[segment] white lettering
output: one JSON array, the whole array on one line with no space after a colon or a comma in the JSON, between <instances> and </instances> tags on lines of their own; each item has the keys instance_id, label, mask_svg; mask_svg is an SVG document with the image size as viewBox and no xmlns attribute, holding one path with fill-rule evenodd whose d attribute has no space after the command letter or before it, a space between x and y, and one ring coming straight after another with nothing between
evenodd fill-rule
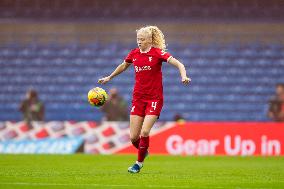
<instances>
[{"instance_id":1,"label":"white lettering","mask_svg":"<svg viewBox=\"0 0 284 189\"><path fill-rule=\"evenodd\" d=\"M173 135L169 137L166 142L166 148L169 153L175 155L185 154L188 155L213 155L216 153L216 149L220 142L217 140L211 140L201 139L196 141L191 139L185 140L180 136L178 135Z\"/></svg>"},{"instance_id":2,"label":"white lettering","mask_svg":"<svg viewBox=\"0 0 284 189\"><path fill-rule=\"evenodd\" d=\"M147 71L151 70L151 66L146 66L138 67L140 66L135 66L135 72Z\"/></svg>"},{"instance_id":3,"label":"white lettering","mask_svg":"<svg viewBox=\"0 0 284 189\"><path fill-rule=\"evenodd\" d=\"M70 140L60 139L58 140L54 140L34 141L14 142L9 143L0 145L1 153L57 153L61 154L72 153L72 150L76 150L74 149L78 144L79 146L78 140L74 139L75 140Z\"/></svg>"},{"instance_id":4,"label":"white lettering","mask_svg":"<svg viewBox=\"0 0 284 189\"><path fill-rule=\"evenodd\" d=\"M232 140L230 135L226 135L224 139L224 149L226 154L231 155L239 155L239 154L243 156L252 155L253 155L256 149L256 147L255 143L251 140L243 140L243 142L240 136L240 135L235 136L233 140ZM234 148L233 146L232 142L233 144L234 142Z\"/></svg>"},{"instance_id":5,"label":"white lettering","mask_svg":"<svg viewBox=\"0 0 284 189\"><path fill-rule=\"evenodd\" d=\"M240 146L241 141L241 137L238 135L236 136L234 141L235 145L235 147L232 147L231 144L231 136L227 135L226 135L224 139L224 149L226 153L226 154L231 155L237 155L240 151L241 144Z\"/></svg>"},{"instance_id":6,"label":"white lettering","mask_svg":"<svg viewBox=\"0 0 284 189\"><path fill-rule=\"evenodd\" d=\"M256 149L256 147L255 143L251 140L243 140L241 146L241 155L244 156L253 155Z\"/></svg>"},{"instance_id":7,"label":"white lettering","mask_svg":"<svg viewBox=\"0 0 284 189\"><path fill-rule=\"evenodd\" d=\"M182 145L182 141L183 141L182 137L178 135L173 135L169 137L166 142L166 147L167 151L171 154L176 155L182 154L183 149Z\"/></svg>"},{"instance_id":8,"label":"white lettering","mask_svg":"<svg viewBox=\"0 0 284 189\"><path fill-rule=\"evenodd\" d=\"M261 154L263 155L267 155L267 137L266 136L262 136L261 139Z\"/></svg>"},{"instance_id":9,"label":"white lettering","mask_svg":"<svg viewBox=\"0 0 284 189\"><path fill-rule=\"evenodd\" d=\"M280 155L281 151L281 145L279 141L277 140L269 140L268 143L268 148L267 152L268 150L268 155Z\"/></svg>"},{"instance_id":10,"label":"white lettering","mask_svg":"<svg viewBox=\"0 0 284 189\"><path fill-rule=\"evenodd\" d=\"M195 153L196 147L196 142L193 140L186 140L184 143L184 147L183 147L185 154L192 155L196 154Z\"/></svg>"},{"instance_id":11,"label":"white lettering","mask_svg":"<svg viewBox=\"0 0 284 189\"><path fill-rule=\"evenodd\" d=\"M267 136L265 136L265 135L261 137L261 154L264 155L280 155L281 153L281 145L280 141L276 140L269 140L268 141Z\"/></svg>"}]
</instances>

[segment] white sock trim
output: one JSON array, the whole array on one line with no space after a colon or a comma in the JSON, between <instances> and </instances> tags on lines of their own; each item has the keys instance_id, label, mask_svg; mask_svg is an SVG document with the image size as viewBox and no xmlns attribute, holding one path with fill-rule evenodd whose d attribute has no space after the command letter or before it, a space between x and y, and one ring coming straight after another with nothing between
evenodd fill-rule
<instances>
[{"instance_id":1,"label":"white sock trim","mask_svg":"<svg viewBox=\"0 0 284 189\"><path fill-rule=\"evenodd\" d=\"M136 161L136 164L138 164L140 168L143 166L143 162L140 162Z\"/></svg>"}]
</instances>

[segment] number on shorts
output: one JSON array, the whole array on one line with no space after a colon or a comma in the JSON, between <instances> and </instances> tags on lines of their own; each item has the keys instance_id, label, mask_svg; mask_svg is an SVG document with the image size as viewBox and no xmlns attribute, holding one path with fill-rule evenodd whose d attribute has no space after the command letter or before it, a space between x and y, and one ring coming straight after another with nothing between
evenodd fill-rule
<instances>
[{"instance_id":1,"label":"number on shorts","mask_svg":"<svg viewBox=\"0 0 284 189\"><path fill-rule=\"evenodd\" d=\"M157 104L157 102L152 102L152 107L155 111Z\"/></svg>"}]
</instances>

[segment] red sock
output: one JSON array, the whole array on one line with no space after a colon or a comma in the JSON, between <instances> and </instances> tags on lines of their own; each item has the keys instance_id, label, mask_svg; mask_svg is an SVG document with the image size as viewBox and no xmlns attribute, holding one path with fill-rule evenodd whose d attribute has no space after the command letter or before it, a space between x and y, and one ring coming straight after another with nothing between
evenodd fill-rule
<instances>
[{"instance_id":1,"label":"red sock","mask_svg":"<svg viewBox=\"0 0 284 189\"><path fill-rule=\"evenodd\" d=\"M138 149L139 148L140 138L139 138L134 142L132 142L133 146Z\"/></svg>"},{"instance_id":2,"label":"red sock","mask_svg":"<svg viewBox=\"0 0 284 189\"><path fill-rule=\"evenodd\" d=\"M139 147L138 152L138 160L136 161L140 162L143 162L149 146L149 137L150 136L146 137L141 136L140 139Z\"/></svg>"}]
</instances>

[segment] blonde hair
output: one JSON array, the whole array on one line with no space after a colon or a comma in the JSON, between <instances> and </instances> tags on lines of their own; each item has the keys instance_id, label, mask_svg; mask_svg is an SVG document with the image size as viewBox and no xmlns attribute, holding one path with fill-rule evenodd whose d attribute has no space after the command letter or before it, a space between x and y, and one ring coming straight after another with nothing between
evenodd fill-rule
<instances>
[{"instance_id":1,"label":"blonde hair","mask_svg":"<svg viewBox=\"0 0 284 189\"><path fill-rule=\"evenodd\" d=\"M146 26L141 28L135 31L138 33L139 32L147 34L150 37L152 37L152 46L156 48L160 48L162 50L166 50L166 45L164 35L160 29L156 26Z\"/></svg>"}]
</instances>

